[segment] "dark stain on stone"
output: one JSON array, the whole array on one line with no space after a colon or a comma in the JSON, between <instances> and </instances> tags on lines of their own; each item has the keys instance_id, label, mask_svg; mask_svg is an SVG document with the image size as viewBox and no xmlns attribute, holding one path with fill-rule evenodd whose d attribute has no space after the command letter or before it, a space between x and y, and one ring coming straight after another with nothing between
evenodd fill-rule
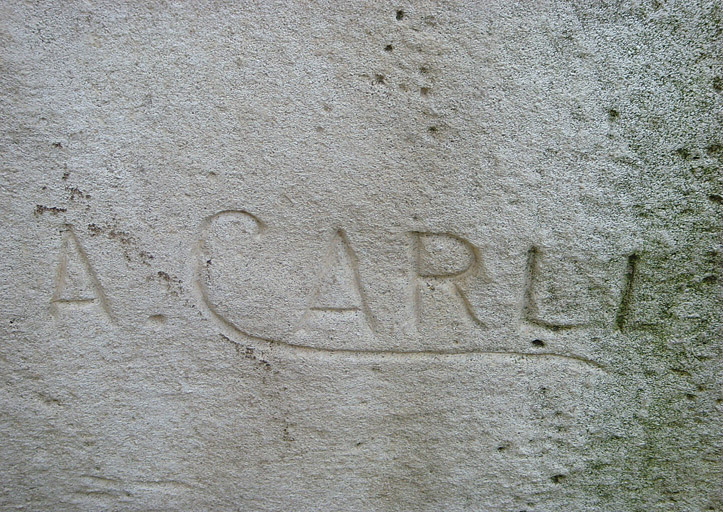
<instances>
[{"instance_id":1,"label":"dark stain on stone","mask_svg":"<svg viewBox=\"0 0 723 512\"><path fill-rule=\"evenodd\" d=\"M64 208L56 207L49 207L41 205L37 205L33 213L37 216L45 214L43 213L48 213L53 215L57 215L68 211Z\"/></svg>"},{"instance_id":2,"label":"dark stain on stone","mask_svg":"<svg viewBox=\"0 0 723 512\"><path fill-rule=\"evenodd\" d=\"M103 232L103 229L98 226L92 223L88 225L88 230L91 236L97 236Z\"/></svg>"},{"instance_id":3,"label":"dark stain on stone","mask_svg":"<svg viewBox=\"0 0 723 512\"><path fill-rule=\"evenodd\" d=\"M120 230L109 225L102 226L92 223L88 225L88 231L91 236L97 236L104 234L110 239L119 242L123 247L124 256L128 262L133 262L134 258L131 254L131 249L138 244L137 239L128 232ZM150 260L155 259L153 255L147 251L141 250L136 250L142 264L149 265Z\"/></svg>"},{"instance_id":4,"label":"dark stain on stone","mask_svg":"<svg viewBox=\"0 0 723 512\"><path fill-rule=\"evenodd\" d=\"M70 192L70 196L69 197L71 201L75 201L77 199L91 199L90 193L89 195L85 193L77 187L66 187L66 189Z\"/></svg>"},{"instance_id":5,"label":"dark stain on stone","mask_svg":"<svg viewBox=\"0 0 723 512\"><path fill-rule=\"evenodd\" d=\"M246 346L244 349L243 354L244 358L257 362L259 367L267 371L271 370L271 365L268 361L258 358L255 353L255 348Z\"/></svg>"}]
</instances>

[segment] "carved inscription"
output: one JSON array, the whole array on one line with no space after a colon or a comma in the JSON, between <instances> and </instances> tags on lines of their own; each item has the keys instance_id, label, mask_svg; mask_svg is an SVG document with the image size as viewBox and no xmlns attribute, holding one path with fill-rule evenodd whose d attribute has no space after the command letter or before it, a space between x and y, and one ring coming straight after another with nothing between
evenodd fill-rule
<instances>
[{"instance_id":1,"label":"carved inscription","mask_svg":"<svg viewBox=\"0 0 723 512\"><path fill-rule=\"evenodd\" d=\"M393 233L359 233L340 228L331 230L269 225L245 210L224 210L204 219L193 253L195 264L195 288L199 300L227 335L242 340L318 353L348 353L390 356L478 354L566 358L595 366L593 345L601 330L622 333L657 325L640 301L639 255L615 256L593 253L570 255L558 250L533 246L518 252L495 253L506 260L503 265L492 259L491 273L480 246L456 233L413 230ZM62 312L95 309L113 323L113 315L104 289L79 238L71 225L64 225L51 301L51 311L56 317ZM146 324L158 327L167 321L163 314L150 314Z\"/></svg>"},{"instance_id":2,"label":"carved inscription","mask_svg":"<svg viewBox=\"0 0 723 512\"><path fill-rule=\"evenodd\" d=\"M592 365L588 329L624 332L637 328L632 320L639 256L604 257L593 254L572 256L533 246L522 253L508 256L519 270L506 276L507 290L497 284L495 272L488 272L482 249L464 236L449 232L413 231L383 235L351 233L344 229L310 231L307 227L293 231L264 223L259 217L243 210L224 210L205 219L195 251L197 296L226 333L262 343L332 353L402 354L458 354L477 353L569 358ZM94 308L112 322L113 318L106 294L85 250L72 225L64 225L51 305L53 313ZM150 315L148 323L159 326L167 319L162 315ZM518 286L518 300L511 294L494 295Z\"/></svg>"},{"instance_id":3,"label":"carved inscription","mask_svg":"<svg viewBox=\"0 0 723 512\"><path fill-rule=\"evenodd\" d=\"M615 324L618 330L622 332L628 329L628 319L630 311L633 292L633 287L637 272L637 266L639 257L634 253L627 258L627 266L622 294L619 307L615 319Z\"/></svg>"},{"instance_id":4,"label":"carved inscription","mask_svg":"<svg viewBox=\"0 0 723 512\"><path fill-rule=\"evenodd\" d=\"M481 327L486 327L475 311L473 306L468 299L463 288L463 283L469 278L483 272L479 250L468 241L458 236L446 233L434 233L412 232L412 236L415 260L415 266L418 279L415 284L413 301L416 323L420 324L423 316L420 289L425 283L435 282L442 286L447 288L448 292L458 299L463 313L476 324ZM448 258L450 253L456 256L452 259Z\"/></svg>"},{"instance_id":5,"label":"carved inscription","mask_svg":"<svg viewBox=\"0 0 723 512\"><path fill-rule=\"evenodd\" d=\"M538 247L531 247L527 254L522 314L522 322L540 328L555 332L597 327L612 330L625 319L628 309L629 296L633 278L629 268L622 284L620 277L625 272L624 257L611 260L596 258L592 255L585 257L555 256L547 254Z\"/></svg>"},{"instance_id":6,"label":"carved inscription","mask_svg":"<svg viewBox=\"0 0 723 512\"><path fill-rule=\"evenodd\" d=\"M327 253L321 260L317 283L314 290L310 296L309 304L297 328L299 330L320 328L320 317L328 315L333 317L333 323L353 322L356 328L366 329L368 334L374 335L374 320L366 300L359 273L357 258L344 231L340 229L333 236L329 244Z\"/></svg>"},{"instance_id":7,"label":"carved inscription","mask_svg":"<svg viewBox=\"0 0 723 512\"><path fill-rule=\"evenodd\" d=\"M68 225L64 228L58 265L56 272L55 286L51 301L52 312L57 315L63 309L70 309L90 307L96 307L112 322L112 314L106 296L95 271L91 265L87 255L72 227Z\"/></svg>"},{"instance_id":8,"label":"carved inscription","mask_svg":"<svg viewBox=\"0 0 723 512\"><path fill-rule=\"evenodd\" d=\"M509 259L519 262L518 276L506 277L519 288L517 305L505 296L510 305L490 310L494 297L486 298L485 290L494 290L495 276L488 273L481 249L465 237L454 233L413 231L376 239L341 229L315 233L278 228L241 209L215 213L204 222L196 255L199 297L227 333L262 342L327 351L411 354L418 353L508 353L571 358L594 364L585 355L590 349L587 336L554 338L559 333L589 329L623 330L626 321L635 271L635 260L576 257L544 252L535 246ZM544 341L535 334L541 331Z\"/></svg>"},{"instance_id":9,"label":"carved inscription","mask_svg":"<svg viewBox=\"0 0 723 512\"><path fill-rule=\"evenodd\" d=\"M536 247L532 247L528 252L525 276L525 284L523 312L523 320L535 325L550 329L554 331L564 329L569 329L582 326L582 323L569 322L567 323L557 322L544 319L540 313L535 290L538 284L540 271L540 250Z\"/></svg>"}]
</instances>

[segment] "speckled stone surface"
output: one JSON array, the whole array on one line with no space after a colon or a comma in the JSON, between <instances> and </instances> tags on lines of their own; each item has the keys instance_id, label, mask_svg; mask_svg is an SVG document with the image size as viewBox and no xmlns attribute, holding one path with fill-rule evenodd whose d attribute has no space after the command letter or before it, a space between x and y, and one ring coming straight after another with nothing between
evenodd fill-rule
<instances>
[{"instance_id":1,"label":"speckled stone surface","mask_svg":"<svg viewBox=\"0 0 723 512\"><path fill-rule=\"evenodd\" d=\"M0 248L0 440L0 507L4 510L461 511L559 512L710 511L723 509L721 354L722 101L721 6L715 1L541 2L30 2L0 1Z\"/></svg>"}]
</instances>

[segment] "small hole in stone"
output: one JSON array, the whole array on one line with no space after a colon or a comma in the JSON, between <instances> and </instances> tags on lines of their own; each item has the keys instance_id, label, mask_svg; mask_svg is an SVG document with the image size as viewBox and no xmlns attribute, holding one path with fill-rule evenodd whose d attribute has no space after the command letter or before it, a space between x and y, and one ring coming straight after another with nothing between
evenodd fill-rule
<instances>
[{"instance_id":1,"label":"small hole in stone","mask_svg":"<svg viewBox=\"0 0 723 512\"><path fill-rule=\"evenodd\" d=\"M551 481L552 479L553 483L558 484L562 482L566 477L565 475L559 474L551 477Z\"/></svg>"},{"instance_id":2,"label":"small hole in stone","mask_svg":"<svg viewBox=\"0 0 723 512\"><path fill-rule=\"evenodd\" d=\"M430 69L428 68L429 67L423 66L419 68L419 71L424 74L425 74L429 73Z\"/></svg>"},{"instance_id":3,"label":"small hole in stone","mask_svg":"<svg viewBox=\"0 0 723 512\"><path fill-rule=\"evenodd\" d=\"M384 50L388 52L394 51L393 50L393 45L389 44L384 47Z\"/></svg>"},{"instance_id":4,"label":"small hole in stone","mask_svg":"<svg viewBox=\"0 0 723 512\"><path fill-rule=\"evenodd\" d=\"M398 20L402 20L405 14L403 10L397 10L396 13L396 19Z\"/></svg>"},{"instance_id":5,"label":"small hole in stone","mask_svg":"<svg viewBox=\"0 0 723 512\"><path fill-rule=\"evenodd\" d=\"M166 316L162 314L155 314L148 317L148 321L153 324L165 324L167 320Z\"/></svg>"},{"instance_id":6,"label":"small hole in stone","mask_svg":"<svg viewBox=\"0 0 723 512\"><path fill-rule=\"evenodd\" d=\"M536 339L531 342L533 346L540 347L544 347L545 345L545 344L542 340L538 339Z\"/></svg>"},{"instance_id":7,"label":"small hole in stone","mask_svg":"<svg viewBox=\"0 0 723 512\"><path fill-rule=\"evenodd\" d=\"M686 160L689 160L692 156L690 152L687 148L680 148L676 150L676 154L682 158Z\"/></svg>"},{"instance_id":8,"label":"small hole in stone","mask_svg":"<svg viewBox=\"0 0 723 512\"><path fill-rule=\"evenodd\" d=\"M381 74L376 74L374 79L376 84L384 84L385 82L385 76Z\"/></svg>"},{"instance_id":9,"label":"small hole in stone","mask_svg":"<svg viewBox=\"0 0 723 512\"><path fill-rule=\"evenodd\" d=\"M432 133L436 133L438 130L439 129L435 126L432 126L428 128L428 132Z\"/></svg>"},{"instance_id":10,"label":"small hole in stone","mask_svg":"<svg viewBox=\"0 0 723 512\"><path fill-rule=\"evenodd\" d=\"M430 88L426 87L421 87L420 90L420 92L422 96L426 96L429 94L430 90Z\"/></svg>"},{"instance_id":11,"label":"small hole in stone","mask_svg":"<svg viewBox=\"0 0 723 512\"><path fill-rule=\"evenodd\" d=\"M614 121L618 119L620 115L620 113L615 109L610 109L608 112L609 119L612 121Z\"/></svg>"},{"instance_id":12,"label":"small hole in stone","mask_svg":"<svg viewBox=\"0 0 723 512\"><path fill-rule=\"evenodd\" d=\"M710 194L708 197L708 199L714 202L721 204L723 203L723 196L722 196L718 194Z\"/></svg>"}]
</instances>

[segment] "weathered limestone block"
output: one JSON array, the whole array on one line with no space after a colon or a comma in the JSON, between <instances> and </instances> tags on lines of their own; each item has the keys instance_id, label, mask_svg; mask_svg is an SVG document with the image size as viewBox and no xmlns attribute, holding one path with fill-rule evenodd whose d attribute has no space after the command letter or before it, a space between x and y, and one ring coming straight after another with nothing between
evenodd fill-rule
<instances>
[{"instance_id":1,"label":"weathered limestone block","mask_svg":"<svg viewBox=\"0 0 723 512\"><path fill-rule=\"evenodd\" d=\"M0 42L2 313L0 320L0 507L4 510L84 510L689 511L723 510L721 355L722 97L721 6L715 1L559 2L381 2L5 2L1 3Z\"/></svg>"}]
</instances>

